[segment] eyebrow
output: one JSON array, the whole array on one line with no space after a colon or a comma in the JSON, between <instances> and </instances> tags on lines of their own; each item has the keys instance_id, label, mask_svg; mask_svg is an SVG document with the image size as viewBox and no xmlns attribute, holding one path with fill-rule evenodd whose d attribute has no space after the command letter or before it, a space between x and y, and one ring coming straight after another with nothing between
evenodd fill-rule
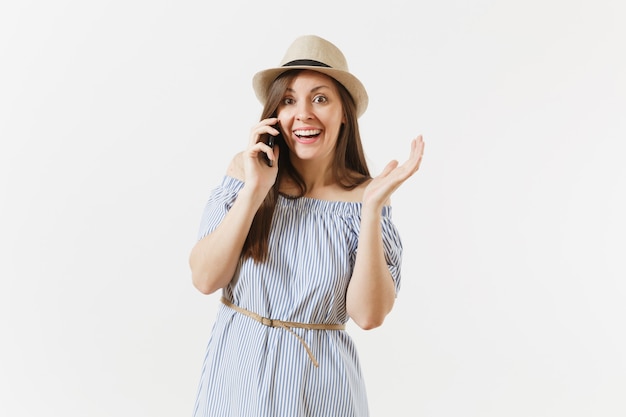
<instances>
[{"instance_id":1,"label":"eyebrow","mask_svg":"<svg viewBox=\"0 0 626 417\"><path fill-rule=\"evenodd\" d=\"M326 85L322 85L315 87L309 91L312 93L324 88L330 89L330 87ZM295 90L289 87L285 90L291 92L295 92Z\"/></svg>"}]
</instances>

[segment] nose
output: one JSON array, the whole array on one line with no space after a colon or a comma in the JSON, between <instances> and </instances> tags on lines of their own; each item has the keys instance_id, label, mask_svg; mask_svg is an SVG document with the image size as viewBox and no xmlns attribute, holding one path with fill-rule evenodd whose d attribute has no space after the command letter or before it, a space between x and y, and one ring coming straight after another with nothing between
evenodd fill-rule
<instances>
[{"instance_id":1,"label":"nose","mask_svg":"<svg viewBox=\"0 0 626 417\"><path fill-rule=\"evenodd\" d=\"M299 120L305 120L310 119L312 118L311 105L312 104L305 100L298 102L298 106L296 115L296 119Z\"/></svg>"}]
</instances>

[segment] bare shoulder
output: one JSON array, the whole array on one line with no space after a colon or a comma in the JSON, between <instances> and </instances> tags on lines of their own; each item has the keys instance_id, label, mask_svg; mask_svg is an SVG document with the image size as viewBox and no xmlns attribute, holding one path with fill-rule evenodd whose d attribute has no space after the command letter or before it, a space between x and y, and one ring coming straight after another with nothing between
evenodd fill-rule
<instances>
[{"instance_id":1,"label":"bare shoulder","mask_svg":"<svg viewBox=\"0 0 626 417\"><path fill-rule=\"evenodd\" d=\"M245 179L243 163L243 152L238 152L232 159L227 169L227 175L234 178L238 179L242 181Z\"/></svg>"}]
</instances>

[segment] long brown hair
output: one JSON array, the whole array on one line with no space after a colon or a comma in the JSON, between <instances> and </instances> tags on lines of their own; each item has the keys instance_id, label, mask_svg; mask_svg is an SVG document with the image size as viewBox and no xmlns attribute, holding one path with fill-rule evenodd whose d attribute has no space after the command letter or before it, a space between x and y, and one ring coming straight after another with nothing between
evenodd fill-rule
<instances>
[{"instance_id":1,"label":"long brown hair","mask_svg":"<svg viewBox=\"0 0 626 417\"><path fill-rule=\"evenodd\" d=\"M362 145L356 113L356 107L351 95L342 85L331 77L338 90L342 104L343 114L345 122L341 127L335 149L335 156L331 167L333 175L338 184L345 189L353 189L367 180L371 178ZM278 198L282 178L288 178L295 183L299 190L299 194L288 198L299 198L306 194L307 188L301 176L292 164L285 142L280 139L275 144L281 147L278 164L278 176L273 186L270 190L256 213L242 250L243 258L253 258L255 262L264 262L267 258L269 234L274 211ZM282 100L285 92L292 81L302 70L291 70L282 74L272 83L260 120L276 116L278 107Z\"/></svg>"}]
</instances>

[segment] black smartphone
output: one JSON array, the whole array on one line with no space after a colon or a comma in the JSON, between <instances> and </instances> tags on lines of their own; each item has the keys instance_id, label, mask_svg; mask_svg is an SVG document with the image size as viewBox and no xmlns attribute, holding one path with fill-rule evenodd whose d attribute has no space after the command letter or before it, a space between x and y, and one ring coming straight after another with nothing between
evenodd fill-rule
<instances>
[{"instance_id":1,"label":"black smartphone","mask_svg":"<svg viewBox=\"0 0 626 417\"><path fill-rule=\"evenodd\" d=\"M273 126L273 127L279 131L279 134L275 136L271 135L268 135L267 141L267 145L271 148L273 148L275 144L281 135L280 131L280 127L278 123L277 124ZM265 157L268 166L271 167L273 166L273 161L268 158L266 154Z\"/></svg>"}]
</instances>

